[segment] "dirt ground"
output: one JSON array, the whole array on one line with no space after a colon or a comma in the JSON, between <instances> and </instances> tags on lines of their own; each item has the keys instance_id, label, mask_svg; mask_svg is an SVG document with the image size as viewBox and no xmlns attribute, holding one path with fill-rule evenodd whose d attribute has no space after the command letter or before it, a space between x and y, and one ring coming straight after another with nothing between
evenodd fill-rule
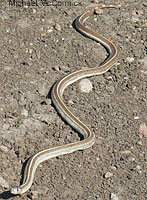
<instances>
[{"instance_id":1,"label":"dirt ground","mask_svg":"<svg viewBox=\"0 0 147 200\"><path fill-rule=\"evenodd\" d=\"M146 2L142 0L124 0L122 4L129 4L129 6L121 9L109 8L103 10L103 14L91 17L85 22L89 27L114 42L120 53L117 64L103 75L89 78L94 88L90 93L81 93L77 82L68 87L64 93L64 99L70 110L92 129L96 136L96 142L91 148L49 160L41 164L38 168L31 189L22 196L13 196L8 192L11 186L20 184L25 161L32 155L44 149L80 140L78 134L60 118L53 105L50 98L50 89L55 82L69 73L78 69L98 66L107 57L107 52L101 45L77 32L73 26L74 20L88 9L87 7L95 3L116 4L121 4L122 0L108 1L83 1L77 5L60 5L58 0L58 6L52 5L43 5L46 1L37 1L38 5L26 6L21 6L21 1L17 1L17 6L9 5L9 1L0 1L0 70L0 146L6 146L7 150L0 153L0 175L6 182L8 186L2 187L0 184L0 199L23 200L31 199L48 200L143 200L147 199L147 139L139 132L139 128L142 123L147 123L147 100L146 96L147 83L146 30L147 24L145 11L147 6Z\"/></svg>"}]
</instances>

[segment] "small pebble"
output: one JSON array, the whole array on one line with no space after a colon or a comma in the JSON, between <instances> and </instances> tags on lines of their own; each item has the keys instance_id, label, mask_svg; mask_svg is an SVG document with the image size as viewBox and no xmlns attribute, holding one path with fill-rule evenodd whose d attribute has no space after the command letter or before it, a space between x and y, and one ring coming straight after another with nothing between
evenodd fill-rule
<instances>
[{"instance_id":1,"label":"small pebble","mask_svg":"<svg viewBox=\"0 0 147 200\"><path fill-rule=\"evenodd\" d=\"M61 31L61 26L58 24L57 23L54 27L57 31Z\"/></svg>"},{"instance_id":2,"label":"small pebble","mask_svg":"<svg viewBox=\"0 0 147 200\"><path fill-rule=\"evenodd\" d=\"M138 165L137 164L135 169L137 170L141 170L141 166Z\"/></svg>"},{"instance_id":3,"label":"small pebble","mask_svg":"<svg viewBox=\"0 0 147 200\"><path fill-rule=\"evenodd\" d=\"M96 14L100 15L104 13L103 9L98 8L96 9L95 10L95 14Z\"/></svg>"},{"instance_id":4,"label":"small pebble","mask_svg":"<svg viewBox=\"0 0 147 200\"><path fill-rule=\"evenodd\" d=\"M51 19L47 19L46 22L48 24L52 24L53 22L53 20Z\"/></svg>"},{"instance_id":5,"label":"small pebble","mask_svg":"<svg viewBox=\"0 0 147 200\"><path fill-rule=\"evenodd\" d=\"M81 92L89 93L92 89L93 87L91 81L89 79L85 78L86 79L82 79L79 83L79 88Z\"/></svg>"},{"instance_id":6,"label":"small pebble","mask_svg":"<svg viewBox=\"0 0 147 200\"><path fill-rule=\"evenodd\" d=\"M27 117L28 115L28 110L24 109L23 109L21 113L21 116L23 116Z\"/></svg>"},{"instance_id":7,"label":"small pebble","mask_svg":"<svg viewBox=\"0 0 147 200\"><path fill-rule=\"evenodd\" d=\"M35 14L37 12L36 9L33 9L33 13Z\"/></svg>"},{"instance_id":8,"label":"small pebble","mask_svg":"<svg viewBox=\"0 0 147 200\"><path fill-rule=\"evenodd\" d=\"M111 166L111 169L116 171L118 169L114 166Z\"/></svg>"},{"instance_id":9,"label":"small pebble","mask_svg":"<svg viewBox=\"0 0 147 200\"><path fill-rule=\"evenodd\" d=\"M111 200L119 200L119 199L116 194L112 193L111 194Z\"/></svg>"},{"instance_id":10,"label":"small pebble","mask_svg":"<svg viewBox=\"0 0 147 200\"><path fill-rule=\"evenodd\" d=\"M144 66L147 66L147 56L143 57L145 58L139 60L139 62L144 64Z\"/></svg>"},{"instance_id":11,"label":"small pebble","mask_svg":"<svg viewBox=\"0 0 147 200\"><path fill-rule=\"evenodd\" d=\"M47 122L45 123L50 124L54 122L55 120L55 115L51 114L35 114L34 113L33 118L41 121L42 122Z\"/></svg>"},{"instance_id":12,"label":"small pebble","mask_svg":"<svg viewBox=\"0 0 147 200\"><path fill-rule=\"evenodd\" d=\"M8 152L8 148L6 146L2 145L0 147L0 151L6 153Z\"/></svg>"},{"instance_id":13,"label":"small pebble","mask_svg":"<svg viewBox=\"0 0 147 200\"><path fill-rule=\"evenodd\" d=\"M48 104L46 105L51 105L52 102L51 99L47 99L44 101Z\"/></svg>"},{"instance_id":14,"label":"small pebble","mask_svg":"<svg viewBox=\"0 0 147 200\"><path fill-rule=\"evenodd\" d=\"M29 49L28 53L29 51L29 54L32 54L33 50L34 49Z\"/></svg>"},{"instance_id":15,"label":"small pebble","mask_svg":"<svg viewBox=\"0 0 147 200\"><path fill-rule=\"evenodd\" d=\"M143 15L144 14L143 10L139 10L137 11L138 15Z\"/></svg>"},{"instance_id":16,"label":"small pebble","mask_svg":"<svg viewBox=\"0 0 147 200\"><path fill-rule=\"evenodd\" d=\"M5 66L4 69L6 71L11 71L13 68L10 66Z\"/></svg>"},{"instance_id":17,"label":"small pebble","mask_svg":"<svg viewBox=\"0 0 147 200\"><path fill-rule=\"evenodd\" d=\"M132 10L131 13L132 16L136 16L137 14L135 10Z\"/></svg>"},{"instance_id":18,"label":"small pebble","mask_svg":"<svg viewBox=\"0 0 147 200\"><path fill-rule=\"evenodd\" d=\"M51 33L53 30L51 28L47 30L47 33Z\"/></svg>"},{"instance_id":19,"label":"small pebble","mask_svg":"<svg viewBox=\"0 0 147 200\"><path fill-rule=\"evenodd\" d=\"M8 183L6 181L3 177L0 177L0 184L3 188L8 189L9 187Z\"/></svg>"},{"instance_id":20,"label":"small pebble","mask_svg":"<svg viewBox=\"0 0 147 200\"><path fill-rule=\"evenodd\" d=\"M38 191L31 191L31 193L32 197L31 195L32 200L37 199L38 199Z\"/></svg>"},{"instance_id":21,"label":"small pebble","mask_svg":"<svg viewBox=\"0 0 147 200\"><path fill-rule=\"evenodd\" d=\"M41 186L37 188L37 192L40 194L44 194L47 193L48 189L46 186Z\"/></svg>"},{"instance_id":22,"label":"small pebble","mask_svg":"<svg viewBox=\"0 0 147 200\"><path fill-rule=\"evenodd\" d=\"M60 70L59 66L56 65L52 68L56 71L60 71Z\"/></svg>"},{"instance_id":23,"label":"small pebble","mask_svg":"<svg viewBox=\"0 0 147 200\"><path fill-rule=\"evenodd\" d=\"M134 157L130 157L130 161L133 162L135 161L135 158Z\"/></svg>"},{"instance_id":24,"label":"small pebble","mask_svg":"<svg viewBox=\"0 0 147 200\"><path fill-rule=\"evenodd\" d=\"M108 171L105 175L105 178L109 178L113 176L113 173L109 172Z\"/></svg>"},{"instance_id":25,"label":"small pebble","mask_svg":"<svg viewBox=\"0 0 147 200\"><path fill-rule=\"evenodd\" d=\"M83 56L84 55L82 51L81 53L79 50L78 54L79 56Z\"/></svg>"},{"instance_id":26,"label":"small pebble","mask_svg":"<svg viewBox=\"0 0 147 200\"><path fill-rule=\"evenodd\" d=\"M136 143L140 146L144 146L143 145L141 141L139 141Z\"/></svg>"},{"instance_id":27,"label":"small pebble","mask_svg":"<svg viewBox=\"0 0 147 200\"><path fill-rule=\"evenodd\" d=\"M68 101L69 104L74 104L73 100L71 99L69 100Z\"/></svg>"},{"instance_id":28,"label":"small pebble","mask_svg":"<svg viewBox=\"0 0 147 200\"><path fill-rule=\"evenodd\" d=\"M126 60L129 64L130 63L134 61L134 58L132 57L127 57Z\"/></svg>"},{"instance_id":29,"label":"small pebble","mask_svg":"<svg viewBox=\"0 0 147 200\"><path fill-rule=\"evenodd\" d=\"M10 125L11 124L4 124L3 127L3 129L9 129Z\"/></svg>"},{"instance_id":30,"label":"small pebble","mask_svg":"<svg viewBox=\"0 0 147 200\"><path fill-rule=\"evenodd\" d=\"M42 96L46 96L48 92L48 87L46 87L43 85L39 87L38 91L41 97Z\"/></svg>"},{"instance_id":31,"label":"small pebble","mask_svg":"<svg viewBox=\"0 0 147 200\"><path fill-rule=\"evenodd\" d=\"M61 65L60 68L62 70L67 72L68 70L69 72L69 67L65 65Z\"/></svg>"},{"instance_id":32,"label":"small pebble","mask_svg":"<svg viewBox=\"0 0 147 200\"><path fill-rule=\"evenodd\" d=\"M143 124L140 124L139 131L139 133L145 136L146 138L147 136L147 127L145 123L141 123Z\"/></svg>"},{"instance_id":33,"label":"small pebble","mask_svg":"<svg viewBox=\"0 0 147 200\"><path fill-rule=\"evenodd\" d=\"M25 96L21 96L19 100L19 105L22 106L26 105L27 100Z\"/></svg>"},{"instance_id":34,"label":"small pebble","mask_svg":"<svg viewBox=\"0 0 147 200\"><path fill-rule=\"evenodd\" d=\"M138 22L139 20L139 16L135 16L133 17L132 18L133 23L134 22Z\"/></svg>"},{"instance_id":35,"label":"small pebble","mask_svg":"<svg viewBox=\"0 0 147 200\"><path fill-rule=\"evenodd\" d=\"M134 120L135 118L136 120L140 118L139 116L134 116Z\"/></svg>"},{"instance_id":36,"label":"small pebble","mask_svg":"<svg viewBox=\"0 0 147 200\"><path fill-rule=\"evenodd\" d=\"M126 154L131 154L131 151L127 150L123 151L122 151L119 153Z\"/></svg>"},{"instance_id":37,"label":"small pebble","mask_svg":"<svg viewBox=\"0 0 147 200\"><path fill-rule=\"evenodd\" d=\"M108 80L112 80L113 79L112 76L108 75L110 76L105 76L105 79Z\"/></svg>"},{"instance_id":38,"label":"small pebble","mask_svg":"<svg viewBox=\"0 0 147 200\"><path fill-rule=\"evenodd\" d=\"M46 33L41 33L41 37L46 37Z\"/></svg>"},{"instance_id":39,"label":"small pebble","mask_svg":"<svg viewBox=\"0 0 147 200\"><path fill-rule=\"evenodd\" d=\"M30 60L28 60L27 63L30 68L33 64L34 63Z\"/></svg>"}]
</instances>

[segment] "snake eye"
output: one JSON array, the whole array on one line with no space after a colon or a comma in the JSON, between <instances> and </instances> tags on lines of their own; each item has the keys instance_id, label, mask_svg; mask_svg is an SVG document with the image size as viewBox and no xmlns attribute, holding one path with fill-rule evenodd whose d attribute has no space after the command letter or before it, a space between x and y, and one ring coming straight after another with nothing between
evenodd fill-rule
<instances>
[{"instance_id":1,"label":"snake eye","mask_svg":"<svg viewBox=\"0 0 147 200\"><path fill-rule=\"evenodd\" d=\"M12 195L13 194L19 194L20 193L20 189L19 186L13 186L10 191Z\"/></svg>"}]
</instances>

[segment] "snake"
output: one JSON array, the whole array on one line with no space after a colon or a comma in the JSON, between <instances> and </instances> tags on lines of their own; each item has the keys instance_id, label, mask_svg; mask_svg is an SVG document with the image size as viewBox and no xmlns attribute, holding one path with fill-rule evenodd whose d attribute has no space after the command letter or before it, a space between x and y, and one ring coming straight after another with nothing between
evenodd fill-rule
<instances>
[{"instance_id":1,"label":"snake","mask_svg":"<svg viewBox=\"0 0 147 200\"><path fill-rule=\"evenodd\" d=\"M54 105L60 116L75 130L81 135L83 139L74 143L71 143L43 150L37 153L30 157L25 167L23 181L21 185L11 187L10 193L16 195L18 194L21 195L30 189L33 182L34 176L37 168L39 164L49 159L62 155L68 154L74 152L78 150L82 150L86 149L90 147L94 144L95 140L95 135L89 127L78 119L72 112L68 109L63 100L63 93L66 88L73 83L83 78L92 76L101 75L109 70L116 62L118 58L118 51L115 45L106 38L91 30L86 26L84 24L85 20L94 14L97 9L108 8L119 8L123 5L109 5L101 4L96 6L96 7L76 18L75 23L75 27L77 31L99 43L104 46L108 53L109 53L107 57L101 64L94 68L88 68L75 71L67 75L55 83L51 91L51 98Z\"/></svg>"}]
</instances>

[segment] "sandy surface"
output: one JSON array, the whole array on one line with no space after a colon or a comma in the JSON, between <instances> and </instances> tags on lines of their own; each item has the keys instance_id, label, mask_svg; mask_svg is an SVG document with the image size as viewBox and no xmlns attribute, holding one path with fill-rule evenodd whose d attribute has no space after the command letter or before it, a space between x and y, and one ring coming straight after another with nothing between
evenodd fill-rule
<instances>
[{"instance_id":1,"label":"sandy surface","mask_svg":"<svg viewBox=\"0 0 147 200\"><path fill-rule=\"evenodd\" d=\"M146 29L147 23L145 13L147 4L142 0L127 0L123 1L131 6L121 9L105 9L103 15L91 17L86 23L90 27L115 43L120 52L117 64L108 72L103 75L89 78L94 88L89 94L81 93L77 82L66 89L64 97L66 103L72 112L91 128L96 136L96 141L92 148L56 158L43 163L37 170L33 184L30 190L22 196L11 196L8 186L19 185L21 180L23 165L30 156L44 149L80 140L79 136L60 118L51 102L51 98L47 96L52 86L56 81L70 72L86 67L94 67L98 65L106 58L107 54L104 48L95 42L83 36L74 29L72 24L76 17L83 13L91 2L87 0L76 6L41 6L40 2L38 6L19 7L9 6L8 1L0 1L0 66L1 70L0 77L0 146L5 145L8 151L0 153L0 175L8 184L7 188L0 186L0 199L23 200L31 199L50 200L105 200L109 199L118 200L147 200L147 156L146 152L147 146L147 140L139 131L140 124L147 122L146 102L147 75L146 40ZM53 29L56 23L61 27L61 31ZM120 4L121 0L111 1L111 3ZM37 191L36 199L31 191ZM101 3L110 3L109 1L101 1Z\"/></svg>"}]
</instances>

